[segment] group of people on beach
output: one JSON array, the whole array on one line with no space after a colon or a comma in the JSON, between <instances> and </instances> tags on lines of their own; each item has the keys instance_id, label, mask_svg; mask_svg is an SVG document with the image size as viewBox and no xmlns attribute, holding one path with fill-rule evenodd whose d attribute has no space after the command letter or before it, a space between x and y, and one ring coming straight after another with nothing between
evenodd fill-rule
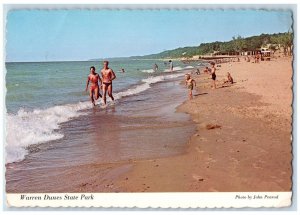
<instances>
[{"instance_id":1,"label":"group of people on beach","mask_svg":"<svg viewBox=\"0 0 300 215\"><path fill-rule=\"evenodd\" d=\"M210 74L211 76L212 82L212 86L211 84L212 89L216 89L216 71L215 62L211 62L211 68L210 68L206 66L204 70L203 71L204 74ZM192 93L193 89L196 85L196 82L193 78L192 80L191 74L186 74L185 77L185 84L189 90L189 92L188 94L190 99L194 98ZM227 80L224 80L224 84L226 83L233 84L233 79L230 73L228 71L227 74ZM199 75L200 75L200 70L198 69L196 69L196 74Z\"/></svg>"},{"instance_id":2,"label":"group of people on beach","mask_svg":"<svg viewBox=\"0 0 300 215\"><path fill-rule=\"evenodd\" d=\"M108 61L104 61L103 63L103 67L100 73L101 73L102 79L100 76L96 71L95 67L93 66L90 67L90 73L88 76L86 86L86 90L87 92L89 88L89 95L92 103L95 107L95 101L99 99L99 97L103 99L103 104L106 105L106 93L114 102L114 96L113 98L112 91L113 87L112 86L112 82L116 77L116 76L113 70L108 67L109 63ZM102 89L103 95L101 95L100 90L101 89ZM90 88L89 86L90 83Z\"/></svg>"}]
</instances>

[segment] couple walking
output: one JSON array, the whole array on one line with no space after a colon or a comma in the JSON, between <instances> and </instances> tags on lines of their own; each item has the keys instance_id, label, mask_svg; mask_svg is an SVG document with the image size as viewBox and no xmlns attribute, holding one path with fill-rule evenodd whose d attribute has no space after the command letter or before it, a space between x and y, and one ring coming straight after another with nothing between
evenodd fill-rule
<instances>
[{"instance_id":1,"label":"couple walking","mask_svg":"<svg viewBox=\"0 0 300 215\"><path fill-rule=\"evenodd\" d=\"M116 77L115 72L114 74L113 70L108 67L109 62L104 60L103 64L103 68L101 71L102 80L99 74L95 72L95 68L94 66L90 67L90 73L88 76L86 86L86 90L87 92L88 88L90 81L91 83L89 90L89 95L92 103L95 107L95 100L97 100L100 96L103 100L104 105L106 105L106 93L108 93L108 95L114 102L114 98L112 94L112 82ZM101 88L103 92L103 97L100 93L100 89ZM99 87L98 81L100 83L100 87Z\"/></svg>"}]
</instances>

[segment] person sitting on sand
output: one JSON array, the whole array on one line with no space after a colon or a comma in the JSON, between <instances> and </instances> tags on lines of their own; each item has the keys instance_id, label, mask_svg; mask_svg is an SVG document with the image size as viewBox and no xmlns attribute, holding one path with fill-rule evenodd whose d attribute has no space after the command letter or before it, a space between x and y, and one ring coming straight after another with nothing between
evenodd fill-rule
<instances>
[{"instance_id":1,"label":"person sitting on sand","mask_svg":"<svg viewBox=\"0 0 300 215\"><path fill-rule=\"evenodd\" d=\"M207 74L211 72L211 69L207 67L202 71Z\"/></svg>"},{"instance_id":2,"label":"person sitting on sand","mask_svg":"<svg viewBox=\"0 0 300 215\"><path fill-rule=\"evenodd\" d=\"M195 85L196 87L196 83L194 79L192 79L190 74L186 74L185 76L186 78L185 83L187 87L189 90L189 98L191 99L193 98L192 91L194 87Z\"/></svg>"},{"instance_id":3,"label":"person sitting on sand","mask_svg":"<svg viewBox=\"0 0 300 215\"><path fill-rule=\"evenodd\" d=\"M200 71L198 67L196 70L196 74L199 75L200 75Z\"/></svg>"},{"instance_id":4,"label":"person sitting on sand","mask_svg":"<svg viewBox=\"0 0 300 215\"><path fill-rule=\"evenodd\" d=\"M228 83L233 84L233 79L230 73L228 71L227 74L227 80L224 81L224 83Z\"/></svg>"},{"instance_id":5,"label":"person sitting on sand","mask_svg":"<svg viewBox=\"0 0 300 215\"><path fill-rule=\"evenodd\" d=\"M102 85L102 81L99 75L95 72L95 68L96 67L92 66L90 68L90 74L88 76L86 86L86 92L91 81L91 85L89 91L89 95L92 103L95 107L95 100L97 100L100 96L102 99L102 96L99 91L99 87L98 82L100 82L100 86Z\"/></svg>"},{"instance_id":6,"label":"person sitting on sand","mask_svg":"<svg viewBox=\"0 0 300 215\"><path fill-rule=\"evenodd\" d=\"M104 61L103 64L103 69L101 71L102 76L103 80L102 91L103 89L103 102L105 106L106 104L106 93L108 92L109 97L114 101L114 98L112 94L112 82L116 77L115 72L114 74L113 70L108 67L109 62L108 61Z\"/></svg>"},{"instance_id":7,"label":"person sitting on sand","mask_svg":"<svg viewBox=\"0 0 300 215\"><path fill-rule=\"evenodd\" d=\"M215 63L212 62L211 64L212 68L211 68L212 82L212 88L215 89L216 89L216 81L215 83L216 77L216 72Z\"/></svg>"}]
</instances>

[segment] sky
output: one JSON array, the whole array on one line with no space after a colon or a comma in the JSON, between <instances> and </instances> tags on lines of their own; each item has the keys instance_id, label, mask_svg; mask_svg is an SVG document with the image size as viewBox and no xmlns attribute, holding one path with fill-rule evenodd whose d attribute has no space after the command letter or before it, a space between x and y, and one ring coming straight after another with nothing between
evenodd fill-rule
<instances>
[{"instance_id":1,"label":"sky","mask_svg":"<svg viewBox=\"0 0 300 215\"><path fill-rule=\"evenodd\" d=\"M63 61L82 61L97 58L126 57L131 56L151 54L180 47L199 45L204 42L227 41L238 35L245 37L267 33L287 32L292 30L292 14L288 11L244 10L124 10L15 10L8 13L6 21L6 62Z\"/></svg>"}]
</instances>

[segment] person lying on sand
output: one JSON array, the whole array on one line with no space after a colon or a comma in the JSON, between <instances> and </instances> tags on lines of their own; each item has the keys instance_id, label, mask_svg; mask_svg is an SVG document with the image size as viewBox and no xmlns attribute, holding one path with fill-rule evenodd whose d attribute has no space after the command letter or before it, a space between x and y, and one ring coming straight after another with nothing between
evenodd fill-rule
<instances>
[{"instance_id":1,"label":"person lying on sand","mask_svg":"<svg viewBox=\"0 0 300 215\"><path fill-rule=\"evenodd\" d=\"M195 85L196 87L196 83L194 79L192 79L190 74L186 74L185 76L186 78L185 83L187 87L189 90L189 98L191 99L193 98L192 91L194 87Z\"/></svg>"},{"instance_id":2,"label":"person lying on sand","mask_svg":"<svg viewBox=\"0 0 300 215\"><path fill-rule=\"evenodd\" d=\"M90 74L88 76L86 86L86 92L91 81L91 85L89 91L89 95L92 103L95 107L95 99L96 101L99 97L103 98L102 97L99 91L99 87L98 82L100 82L100 86L102 85L102 81L99 75L95 71L95 67L94 66L90 67Z\"/></svg>"},{"instance_id":3,"label":"person lying on sand","mask_svg":"<svg viewBox=\"0 0 300 215\"><path fill-rule=\"evenodd\" d=\"M230 73L228 71L227 74L227 80L224 81L224 83L228 83L233 84L233 79Z\"/></svg>"}]
</instances>

